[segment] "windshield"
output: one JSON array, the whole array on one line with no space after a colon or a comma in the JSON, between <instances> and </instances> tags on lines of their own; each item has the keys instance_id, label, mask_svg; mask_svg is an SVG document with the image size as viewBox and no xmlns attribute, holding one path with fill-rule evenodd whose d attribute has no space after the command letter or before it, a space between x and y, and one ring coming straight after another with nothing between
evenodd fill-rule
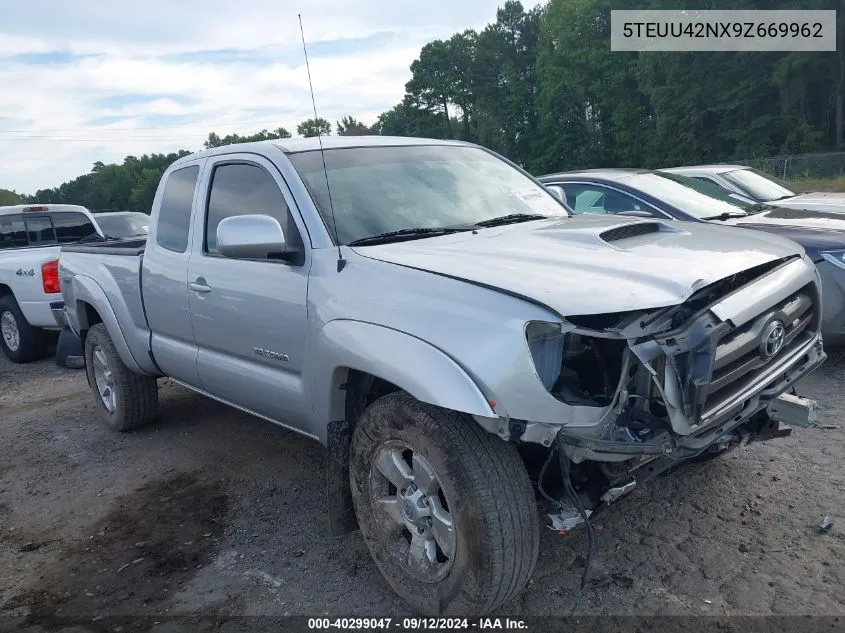
<instances>
[{"instance_id":1,"label":"windshield","mask_svg":"<svg viewBox=\"0 0 845 633\"><path fill-rule=\"evenodd\" d=\"M798 193L790 189L788 184L774 177L754 169L749 168L725 172L721 175L757 200L769 202L795 196Z\"/></svg>"},{"instance_id":2,"label":"windshield","mask_svg":"<svg viewBox=\"0 0 845 633\"><path fill-rule=\"evenodd\" d=\"M472 224L512 214L539 214L550 217L567 217L569 213L558 199L517 169L480 148L448 145L420 145L416 146L386 146L331 149L324 152L339 242L343 244L380 234L408 229L433 229ZM288 155L307 187L327 227L333 226L320 151L308 151Z\"/></svg>"},{"instance_id":3,"label":"windshield","mask_svg":"<svg viewBox=\"0 0 845 633\"><path fill-rule=\"evenodd\" d=\"M141 235L146 235L148 231L149 218L146 214L140 213L134 213L132 214L98 214L94 216L97 223L103 233L106 237L119 238Z\"/></svg>"},{"instance_id":4,"label":"windshield","mask_svg":"<svg viewBox=\"0 0 845 633\"><path fill-rule=\"evenodd\" d=\"M717 185L703 182L678 174L661 172L659 173L645 173L637 174L625 180L625 182L647 194L676 208L683 212L700 219L720 216L724 214L741 216L760 207L732 195Z\"/></svg>"}]
</instances>

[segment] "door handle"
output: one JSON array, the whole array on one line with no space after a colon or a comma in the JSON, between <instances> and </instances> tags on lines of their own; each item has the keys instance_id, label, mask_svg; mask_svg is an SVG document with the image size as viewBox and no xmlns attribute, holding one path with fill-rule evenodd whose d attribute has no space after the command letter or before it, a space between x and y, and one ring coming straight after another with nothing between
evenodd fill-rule
<instances>
[{"instance_id":1,"label":"door handle","mask_svg":"<svg viewBox=\"0 0 845 633\"><path fill-rule=\"evenodd\" d=\"M193 291L200 293L206 293L211 292L211 287L206 284L204 278L199 278L195 281L189 283L189 288Z\"/></svg>"}]
</instances>

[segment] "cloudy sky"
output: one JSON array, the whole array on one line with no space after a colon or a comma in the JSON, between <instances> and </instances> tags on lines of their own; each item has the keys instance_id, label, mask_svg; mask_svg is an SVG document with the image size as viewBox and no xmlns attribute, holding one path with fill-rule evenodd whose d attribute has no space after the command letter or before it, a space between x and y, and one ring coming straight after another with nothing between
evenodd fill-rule
<instances>
[{"instance_id":1,"label":"cloudy sky","mask_svg":"<svg viewBox=\"0 0 845 633\"><path fill-rule=\"evenodd\" d=\"M123 0L0 0L0 187L27 193L53 186L89 171L94 161L119 162L125 155L200 148L208 133L248 133L282 126L295 134L296 123L312 115L296 14L302 14L319 114L333 122L349 113L368 123L401 99L411 63L425 42L468 28L478 28L495 19L496 7L505 0L307 0L146 0L142 2Z\"/></svg>"}]
</instances>

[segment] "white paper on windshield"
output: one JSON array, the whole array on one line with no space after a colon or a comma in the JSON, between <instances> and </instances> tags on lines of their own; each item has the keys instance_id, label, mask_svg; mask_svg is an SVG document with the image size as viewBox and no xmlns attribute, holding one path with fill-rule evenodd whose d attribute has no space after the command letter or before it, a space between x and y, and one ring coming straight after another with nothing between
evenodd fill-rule
<instances>
[{"instance_id":1,"label":"white paper on windshield","mask_svg":"<svg viewBox=\"0 0 845 633\"><path fill-rule=\"evenodd\" d=\"M566 215L560 203L556 201L552 195L538 188L525 188L510 191L510 193L530 208L532 212L550 215Z\"/></svg>"}]
</instances>

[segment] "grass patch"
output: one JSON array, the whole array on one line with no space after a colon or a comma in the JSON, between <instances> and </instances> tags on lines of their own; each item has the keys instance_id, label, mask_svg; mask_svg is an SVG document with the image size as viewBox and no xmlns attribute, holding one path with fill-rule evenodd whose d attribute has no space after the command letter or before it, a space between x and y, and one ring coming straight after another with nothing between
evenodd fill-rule
<instances>
[{"instance_id":1,"label":"grass patch","mask_svg":"<svg viewBox=\"0 0 845 633\"><path fill-rule=\"evenodd\" d=\"M804 191L813 192L817 191L836 192L845 192L845 175L834 179L806 179L788 180L791 186L799 191Z\"/></svg>"}]
</instances>

